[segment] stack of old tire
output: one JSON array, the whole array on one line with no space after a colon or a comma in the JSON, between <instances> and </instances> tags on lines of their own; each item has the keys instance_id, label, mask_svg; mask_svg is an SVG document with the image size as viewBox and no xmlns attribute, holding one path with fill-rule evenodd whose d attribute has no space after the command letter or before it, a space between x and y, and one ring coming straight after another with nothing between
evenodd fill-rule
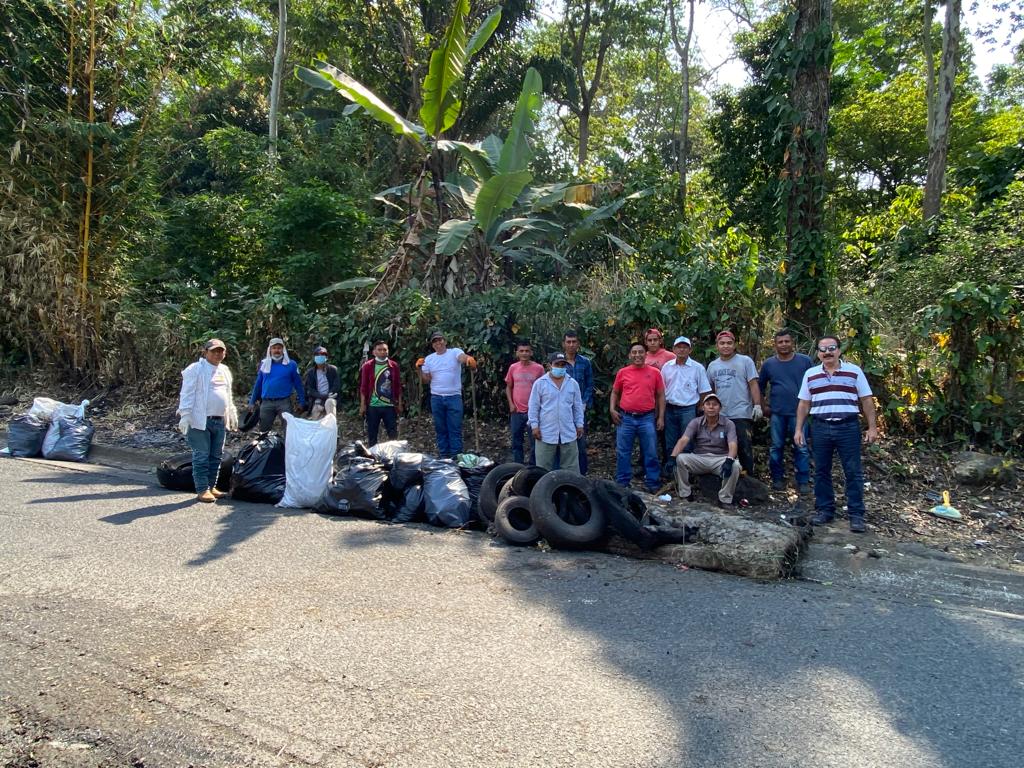
<instances>
[{"instance_id":1,"label":"stack of old tire","mask_svg":"<svg viewBox=\"0 0 1024 768\"><path fill-rule=\"evenodd\" d=\"M548 471L542 468L515 463L506 463L496 467L487 474L481 487L478 509L482 522L493 525L496 533L509 543L517 545L530 545L543 538L554 548L571 549L587 548L595 545L605 536L606 520L604 512L592 502L592 483L585 477L573 472L562 470Z\"/></svg>"}]
</instances>

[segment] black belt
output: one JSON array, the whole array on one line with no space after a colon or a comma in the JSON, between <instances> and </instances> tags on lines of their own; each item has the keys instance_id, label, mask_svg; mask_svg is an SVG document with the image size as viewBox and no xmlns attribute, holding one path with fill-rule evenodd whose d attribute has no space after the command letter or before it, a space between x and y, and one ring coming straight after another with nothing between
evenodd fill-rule
<instances>
[{"instance_id":1,"label":"black belt","mask_svg":"<svg viewBox=\"0 0 1024 768\"><path fill-rule=\"evenodd\" d=\"M692 408L696 407L697 403L693 403L688 405L680 405L672 403L666 403L666 407L669 408L683 409L684 408Z\"/></svg>"},{"instance_id":2,"label":"black belt","mask_svg":"<svg viewBox=\"0 0 1024 768\"><path fill-rule=\"evenodd\" d=\"M290 400L290 395L285 397L273 398L263 398L261 402L277 402L283 400Z\"/></svg>"},{"instance_id":3,"label":"black belt","mask_svg":"<svg viewBox=\"0 0 1024 768\"><path fill-rule=\"evenodd\" d=\"M622 413L629 415L635 418L641 418L654 413L653 409L643 412L632 412L624 410L623 409Z\"/></svg>"},{"instance_id":4,"label":"black belt","mask_svg":"<svg viewBox=\"0 0 1024 768\"><path fill-rule=\"evenodd\" d=\"M218 420L223 421L225 417L219 416L207 416L208 420Z\"/></svg>"}]
</instances>

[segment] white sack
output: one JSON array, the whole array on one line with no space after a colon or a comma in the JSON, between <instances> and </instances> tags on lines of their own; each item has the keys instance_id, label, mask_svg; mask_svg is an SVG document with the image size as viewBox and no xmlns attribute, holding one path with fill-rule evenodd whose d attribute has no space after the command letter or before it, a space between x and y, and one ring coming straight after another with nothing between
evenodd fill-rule
<instances>
[{"instance_id":1,"label":"white sack","mask_svg":"<svg viewBox=\"0 0 1024 768\"><path fill-rule=\"evenodd\" d=\"M309 508L315 505L331 480L334 456L337 447L338 431L335 400L329 399L326 404L327 415L317 421L301 419L289 413L281 414L286 421L285 450L286 484L283 499L275 506L285 508Z\"/></svg>"}]
</instances>

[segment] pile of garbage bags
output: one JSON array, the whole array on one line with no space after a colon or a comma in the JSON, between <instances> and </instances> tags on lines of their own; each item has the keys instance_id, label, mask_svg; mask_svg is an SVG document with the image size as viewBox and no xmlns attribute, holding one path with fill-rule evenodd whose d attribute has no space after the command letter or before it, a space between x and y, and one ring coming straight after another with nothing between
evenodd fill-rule
<instances>
[{"instance_id":1,"label":"pile of garbage bags","mask_svg":"<svg viewBox=\"0 0 1024 768\"><path fill-rule=\"evenodd\" d=\"M8 425L8 444L6 452L15 457L33 457L42 456L49 459L82 462L87 458L95 430L86 417L86 411L89 401L84 399L79 405L68 404L48 398L40 397L34 399L32 407L25 413L12 418Z\"/></svg>"}]
</instances>

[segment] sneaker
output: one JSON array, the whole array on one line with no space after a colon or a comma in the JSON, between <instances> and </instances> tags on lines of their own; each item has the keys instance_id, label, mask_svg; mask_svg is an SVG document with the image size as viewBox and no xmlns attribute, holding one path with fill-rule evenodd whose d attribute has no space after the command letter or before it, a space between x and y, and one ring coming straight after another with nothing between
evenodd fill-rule
<instances>
[{"instance_id":1,"label":"sneaker","mask_svg":"<svg viewBox=\"0 0 1024 768\"><path fill-rule=\"evenodd\" d=\"M803 495L808 495L812 493L812 489L810 483L800 483L798 486L798 494Z\"/></svg>"},{"instance_id":2,"label":"sneaker","mask_svg":"<svg viewBox=\"0 0 1024 768\"><path fill-rule=\"evenodd\" d=\"M773 491L786 491L786 485L785 481L780 479L781 480L772 480L771 487Z\"/></svg>"},{"instance_id":3,"label":"sneaker","mask_svg":"<svg viewBox=\"0 0 1024 768\"><path fill-rule=\"evenodd\" d=\"M223 498L228 495L227 492L222 491L216 488L211 488L210 493L217 499Z\"/></svg>"},{"instance_id":4,"label":"sneaker","mask_svg":"<svg viewBox=\"0 0 1024 768\"><path fill-rule=\"evenodd\" d=\"M716 500L716 506L724 510L736 510L736 504L731 502L725 502L720 500Z\"/></svg>"},{"instance_id":5,"label":"sneaker","mask_svg":"<svg viewBox=\"0 0 1024 768\"><path fill-rule=\"evenodd\" d=\"M832 522L834 518L834 515L824 512L819 512L810 520L811 524L815 526L826 525Z\"/></svg>"},{"instance_id":6,"label":"sneaker","mask_svg":"<svg viewBox=\"0 0 1024 768\"><path fill-rule=\"evenodd\" d=\"M866 526L864 518L856 518L850 518L849 528L852 533L866 533Z\"/></svg>"},{"instance_id":7,"label":"sneaker","mask_svg":"<svg viewBox=\"0 0 1024 768\"><path fill-rule=\"evenodd\" d=\"M208 489L198 495L196 499L200 502L205 503L212 503L216 501L216 497Z\"/></svg>"}]
</instances>

